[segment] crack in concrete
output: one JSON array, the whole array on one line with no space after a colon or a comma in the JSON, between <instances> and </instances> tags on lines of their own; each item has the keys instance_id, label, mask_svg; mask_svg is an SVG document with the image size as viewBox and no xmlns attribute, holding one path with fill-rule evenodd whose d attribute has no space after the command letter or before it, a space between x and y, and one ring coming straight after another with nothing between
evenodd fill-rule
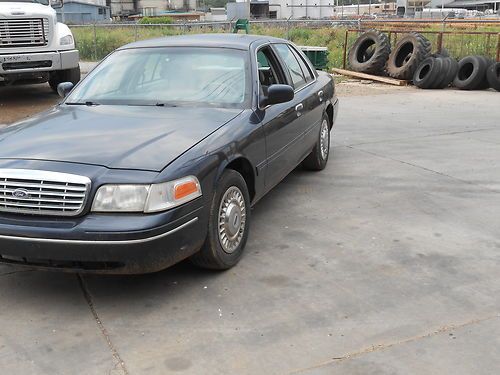
<instances>
[{"instance_id":1,"label":"crack in concrete","mask_svg":"<svg viewBox=\"0 0 500 375\"><path fill-rule=\"evenodd\" d=\"M499 190L490 188L486 186L469 181L465 180L437 171L415 164L401 160L393 158L373 152L346 145L345 147L374 156L389 160L423 170L429 172L436 174L440 176L448 178L458 182L478 187L485 190L490 192L499 193Z\"/></svg>"},{"instance_id":2,"label":"crack in concrete","mask_svg":"<svg viewBox=\"0 0 500 375\"><path fill-rule=\"evenodd\" d=\"M5 276L6 276L19 273L33 272L33 270L15 270L17 271L12 271L4 273L0 273L0 277Z\"/></svg>"},{"instance_id":3,"label":"crack in concrete","mask_svg":"<svg viewBox=\"0 0 500 375\"><path fill-rule=\"evenodd\" d=\"M105 339L115 361L114 367L109 371L110 374L119 367L125 375L129 374L124 362L121 357L112 341L108 332L102 321L99 317L94 305L92 297L90 292L81 274L77 274L78 281L84 297L97 324L101 332Z\"/></svg>"},{"instance_id":4,"label":"crack in concrete","mask_svg":"<svg viewBox=\"0 0 500 375\"><path fill-rule=\"evenodd\" d=\"M330 365L336 364L347 360L359 357L366 354L383 351L398 345L403 345L431 337L468 326L481 323L490 320L500 318L500 314L495 314L495 315L482 318L472 319L468 321L460 323L442 326L430 332L424 334L385 344L383 343L374 345L337 357L333 357L330 359L312 366L291 371L289 374L296 374Z\"/></svg>"}]
</instances>

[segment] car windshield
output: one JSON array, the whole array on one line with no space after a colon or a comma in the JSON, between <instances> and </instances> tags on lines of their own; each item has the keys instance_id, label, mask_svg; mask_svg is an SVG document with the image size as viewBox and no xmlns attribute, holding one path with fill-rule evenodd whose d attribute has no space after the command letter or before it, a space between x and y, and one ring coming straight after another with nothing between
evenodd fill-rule
<instances>
[{"instance_id":1,"label":"car windshield","mask_svg":"<svg viewBox=\"0 0 500 375\"><path fill-rule=\"evenodd\" d=\"M67 98L65 104L90 104L181 106L204 105L222 107L242 107L249 101L247 56L244 51L218 48L201 48L171 47L169 48L141 48L116 51L107 58L83 80Z\"/></svg>"},{"instance_id":2,"label":"car windshield","mask_svg":"<svg viewBox=\"0 0 500 375\"><path fill-rule=\"evenodd\" d=\"M32 3L38 3L44 5L49 5L49 0L0 0L0 2L15 2Z\"/></svg>"}]
</instances>

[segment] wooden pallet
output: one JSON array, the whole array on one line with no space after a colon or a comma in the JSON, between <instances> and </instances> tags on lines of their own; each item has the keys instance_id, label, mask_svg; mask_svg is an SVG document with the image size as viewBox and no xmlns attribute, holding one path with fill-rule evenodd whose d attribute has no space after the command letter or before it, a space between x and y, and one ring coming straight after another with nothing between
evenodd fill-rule
<instances>
[{"instance_id":1,"label":"wooden pallet","mask_svg":"<svg viewBox=\"0 0 500 375\"><path fill-rule=\"evenodd\" d=\"M339 74L343 75L357 78L370 80L384 83L399 86L405 86L409 84L409 81L396 79L387 77L376 76L374 75L363 73L342 69L337 68L333 68L332 71Z\"/></svg>"}]
</instances>

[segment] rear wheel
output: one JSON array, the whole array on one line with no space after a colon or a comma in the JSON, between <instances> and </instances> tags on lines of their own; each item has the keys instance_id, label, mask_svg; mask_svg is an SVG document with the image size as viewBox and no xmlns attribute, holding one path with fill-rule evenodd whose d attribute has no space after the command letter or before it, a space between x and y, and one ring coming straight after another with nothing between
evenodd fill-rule
<instances>
[{"instance_id":1,"label":"rear wheel","mask_svg":"<svg viewBox=\"0 0 500 375\"><path fill-rule=\"evenodd\" d=\"M80 68L79 66L71 69L56 71L51 73L49 79L49 84L51 88L54 92L57 92L57 87L60 83L65 82L70 82L76 85L80 81L81 75Z\"/></svg>"},{"instance_id":2,"label":"rear wheel","mask_svg":"<svg viewBox=\"0 0 500 375\"><path fill-rule=\"evenodd\" d=\"M250 221L250 199L248 189L245 181L241 174L233 170L228 169L224 172L218 182L211 205L210 212L208 234L204 244L201 250L189 259L198 267L220 270L228 269L236 265L242 256L247 241Z\"/></svg>"},{"instance_id":3,"label":"rear wheel","mask_svg":"<svg viewBox=\"0 0 500 375\"><path fill-rule=\"evenodd\" d=\"M323 116L318 139L317 142L312 151L303 162L303 166L307 169L316 171L323 170L326 166L329 157L330 151L330 125L328 117L325 113Z\"/></svg>"}]
</instances>

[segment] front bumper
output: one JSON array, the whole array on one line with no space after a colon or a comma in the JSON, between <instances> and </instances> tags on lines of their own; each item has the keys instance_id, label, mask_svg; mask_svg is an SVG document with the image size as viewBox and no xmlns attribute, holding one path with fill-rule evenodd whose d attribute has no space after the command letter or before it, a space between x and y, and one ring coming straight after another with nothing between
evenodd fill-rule
<instances>
[{"instance_id":1,"label":"front bumper","mask_svg":"<svg viewBox=\"0 0 500 375\"><path fill-rule=\"evenodd\" d=\"M0 54L0 75L40 72L46 72L70 69L78 67L79 59L79 54L78 50L70 50L66 51L47 52L37 53Z\"/></svg>"},{"instance_id":2,"label":"front bumper","mask_svg":"<svg viewBox=\"0 0 500 375\"><path fill-rule=\"evenodd\" d=\"M79 219L33 219L29 223L19 216L0 217L0 264L27 266L31 268L113 274L138 274L159 271L181 261L198 251L204 242L207 231L207 224L203 208L192 203L182 207L155 215L135 215L130 214L118 215L102 215L91 214Z\"/></svg>"}]
</instances>

